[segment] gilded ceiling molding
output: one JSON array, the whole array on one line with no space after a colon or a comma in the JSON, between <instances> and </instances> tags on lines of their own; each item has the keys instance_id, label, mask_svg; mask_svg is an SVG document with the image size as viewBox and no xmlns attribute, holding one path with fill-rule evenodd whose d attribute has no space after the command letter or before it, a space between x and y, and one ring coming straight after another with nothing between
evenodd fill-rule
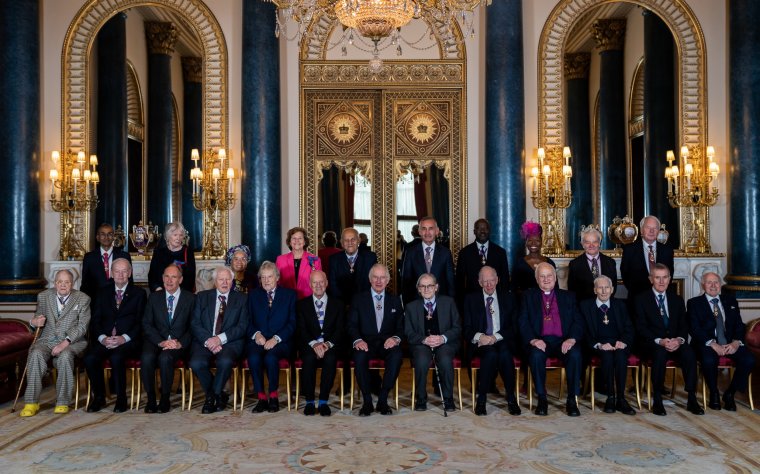
<instances>
[{"instance_id":1,"label":"gilded ceiling molding","mask_svg":"<svg viewBox=\"0 0 760 474\"><path fill-rule=\"evenodd\" d=\"M373 85L377 87L416 85L423 87L438 86L462 86L465 81L465 69L463 61L385 61L379 72L373 73L369 68L367 61L300 61L301 86L325 86L334 87L347 84L354 85Z\"/></svg>"},{"instance_id":2,"label":"gilded ceiling molding","mask_svg":"<svg viewBox=\"0 0 760 474\"><path fill-rule=\"evenodd\" d=\"M594 21L591 27L593 37L597 45L598 51L618 51L623 50L624 46L627 20L624 18L622 19L601 19Z\"/></svg>"},{"instance_id":3,"label":"gilded ceiling molding","mask_svg":"<svg viewBox=\"0 0 760 474\"><path fill-rule=\"evenodd\" d=\"M147 46L150 54L164 54L170 56L174 53L174 48L178 35L178 29L170 22L154 22L146 21L144 23Z\"/></svg>"}]
</instances>

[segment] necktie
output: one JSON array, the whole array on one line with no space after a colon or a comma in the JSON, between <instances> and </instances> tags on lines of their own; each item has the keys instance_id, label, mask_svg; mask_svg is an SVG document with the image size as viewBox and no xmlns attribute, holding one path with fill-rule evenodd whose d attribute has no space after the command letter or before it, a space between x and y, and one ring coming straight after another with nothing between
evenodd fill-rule
<instances>
[{"instance_id":1,"label":"necktie","mask_svg":"<svg viewBox=\"0 0 760 474\"><path fill-rule=\"evenodd\" d=\"M269 308L271 308L273 303L274 291L275 290L270 290L267 292L268 304Z\"/></svg>"},{"instance_id":2,"label":"necktie","mask_svg":"<svg viewBox=\"0 0 760 474\"><path fill-rule=\"evenodd\" d=\"M427 247L425 250L425 258L426 270L429 274L430 273L432 264L432 247Z\"/></svg>"},{"instance_id":3,"label":"necktie","mask_svg":"<svg viewBox=\"0 0 760 474\"><path fill-rule=\"evenodd\" d=\"M480 251L479 253L481 257L481 261L482 265L485 265L486 263L486 247L485 245L481 245L480 247Z\"/></svg>"},{"instance_id":4,"label":"necktie","mask_svg":"<svg viewBox=\"0 0 760 474\"><path fill-rule=\"evenodd\" d=\"M658 305L664 324L667 330L669 323L669 319L665 306L664 295L662 294L658 294L657 297L658 301Z\"/></svg>"},{"instance_id":5,"label":"necktie","mask_svg":"<svg viewBox=\"0 0 760 474\"><path fill-rule=\"evenodd\" d=\"M599 308L603 314L604 318L602 319L603 324L607 325L609 324L609 320L607 316L607 313L609 308L607 304L603 304L599 306Z\"/></svg>"},{"instance_id":6,"label":"necktie","mask_svg":"<svg viewBox=\"0 0 760 474\"><path fill-rule=\"evenodd\" d=\"M725 333L724 323L722 313L719 306L719 298L712 298L711 302L713 306L713 313L715 317L716 321L716 332L717 340L718 344L723 345L727 344L727 339Z\"/></svg>"},{"instance_id":7,"label":"necktie","mask_svg":"<svg viewBox=\"0 0 760 474\"><path fill-rule=\"evenodd\" d=\"M119 308L123 300L123 290L116 290L116 305L117 309Z\"/></svg>"},{"instance_id":8,"label":"necktie","mask_svg":"<svg viewBox=\"0 0 760 474\"><path fill-rule=\"evenodd\" d=\"M171 324L173 317L173 309L174 299L175 299L174 295L169 295L168 298L168 303L167 310L169 323Z\"/></svg>"},{"instance_id":9,"label":"necktie","mask_svg":"<svg viewBox=\"0 0 760 474\"><path fill-rule=\"evenodd\" d=\"M63 296L58 296L58 301L60 304L60 309L57 308L57 316L60 316L62 312L66 302L67 302L68 296L62 297Z\"/></svg>"},{"instance_id":10,"label":"necktie","mask_svg":"<svg viewBox=\"0 0 760 474\"><path fill-rule=\"evenodd\" d=\"M599 276L599 272L598 261L596 257L593 257L591 261L591 270L593 278L595 279Z\"/></svg>"},{"instance_id":11,"label":"necktie","mask_svg":"<svg viewBox=\"0 0 760 474\"><path fill-rule=\"evenodd\" d=\"M222 331L223 324L224 318L224 314L226 310L227 304L226 300L226 296L222 295L219 295L220 304L216 322L214 335L219 335Z\"/></svg>"},{"instance_id":12,"label":"necktie","mask_svg":"<svg viewBox=\"0 0 760 474\"><path fill-rule=\"evenodd\" d=\"M324 305L324 302L320 300L316 300L315 303L316 312L318 317L318 321L320 326L320 329L322 329L324 324L324 319L325 313L323 309L322 309Z\"/></svg>"},{"instance_id":13,"label":"necktie","mask_svg":"<svg viewBox=\"0 0 760 474\"><path fill-rule=\"evenodd\" d=\"M653 245L649 245L648 258L648 268L650 272L655 264L656 263L655 258L654 248Z\"/></svg>"},{"instance_id":14,"label":"necktie","mask_svg":"<svg viewBox=\"0 0 760 474\"><path fill-rule=\"evenodd\" d=\"M426 311L427 309L427 314L426 318L430 321L433 317L433 310L434 312L433 306L434 306L432 302L430 301L429 301L425 303Z\"/></svg>"},{"instance_id":15,"label":"necktie","mask_svg":"<svg viewBox=\"0 0 760 474\"><path fill-rule=\"evenodd\" d=\"M376 322L378 333L380 332L383 320L383 306L382 302L383 294L378 294L380 295L375 295L376 303L375 307L376 317Z\"/></svg>"},{"instance_id":16,"label":"necktie","mask_svg":"<svg viewBox=\"0 0 760 474\"><path fill-rule=\"evenodd\" d=\"M350 273L354 273L354 268L355 256L348 256L348 261L350 272Z\"/></svg>"},{"instance_id":17,"label":"necktie","mask_svg":"<svg viewBox=\"0 0 760 474\"><path fill-rule=\"evenodd\" d=\"M486 297L486 335L493 336L493 317L494 313L493 302L494 298L491 296Z\"/></svg>"},{"instance_id":18,"label":"necktie","mask_svg":"<svg viewBox=\"0 0 760 474\"><path fill-rule=\"evenodd\" d=\"M106 280L110 279L109 262L109 252L108 254L107 252L103 254L103 262L106 279Z\"/></svg>"}]
</instances>

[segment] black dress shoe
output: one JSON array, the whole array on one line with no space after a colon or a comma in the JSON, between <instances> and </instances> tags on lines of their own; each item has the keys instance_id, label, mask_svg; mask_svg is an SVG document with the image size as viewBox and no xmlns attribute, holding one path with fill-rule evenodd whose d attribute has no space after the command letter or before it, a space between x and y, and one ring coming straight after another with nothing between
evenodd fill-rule
<instances>
[{"instance_id":1,"label":"black dress shoe","mask_svg":"<svg viewBox=\"0 0 760 474\"><path fill-rule=\"evenodd\" d=\"M364 416L362 417L370 416L374 409L371 403L364 403L361 408L359 412L359 416Z\"/></svg>"},{"instance_id":2,"label":"black dress shoe","mask_svg":"<svg viewBox=\"0 0 760 474\"><path fill-rule=\"evenodd\" d=\"M475 407L475 414L478 416L485 416L487 415L486 404L485 402L478 402Z\"/></svg>"},{"instance_id":3,"label":"black dress shoe","mask_svg":"<svg viewBox=\"0 0 760 474\"><path fill-rule=\"evenodd\" d=\"M381 415L390 415L392 414L392 410L387 403L388 402L378 402L376 409Z\"/></svg>"},{"instance_id":4,"label":"black dress shoe","mask_svg":"<svg viewBox=\"0 0 760 474\"><path fill-rule=\"evenodd\" d=\"M574 399L572 400L568 400L566 404L566 412L568 416L572 417L576 417L580 416L580 412L577 404Z\"/></svg>"},{"instance_id":5,"label":"black dress shoe","mask_svg":"<svg viewBox=\"0 0 760 474\"><path fill-rule=\"evenodd\" d=\"M690 396L687 402L687 410L695 415L703 415L704 411L700 404L699 404L694 396Z\"/></svg>"},{"instance_id":6,"label":"black dress shoe","mask_svg":"<svg viewBox=\"0 0 760 474\"><path fill-rule=\"evenodd\" d=\"M658 416L666 416L666 413L667 414L665 410L661 399L654 399L652 405L652 413Z\"/></svg>"},{"instance_id":7,"label":"black dress shoe","mask_svg":"<svg viewBox=\"0 0 760 474\"><path fill-rule=\"evenodd\" d=\"M603 410L604 413L615 413L616 410L615 405L616 407L616 402L615 397L608 397L605 403Z\"/></svg>"},{"instance_id":8,"label":"black dress shoe","mask_svg":"<svg viewBox=\"0 0 760 474\"><path fill-rule=\"evenodd\" d=\"M171 409L171 405L169 397L164 398L162 397L158 406L158 411L161 413L166 413L170 411Z\"/></svg>"},{"instance_id":9,"label":"black dress shoe","mask_svg":"<svg viewBox=\"0 0 760 474\"><path fill-rule=\"evenodd\" d=\"M127 411L128 409L126 400L121 400L117 399L116 403L115 401L114 410L113 408L114 413L122 413Z\"/></svg>"},{"instance_id":10,"label":"black dress shoe","mask_svg":"<svg viewBox=\"0 0 760 474\"><path fill-rule=\"evenodd\" d=\"M623 413L623 414L631 416L636 414L636 411L630 406L625 398L620 398L617 402L615 407L616 411Z\"/></svg>"},{"instance_id":11,"label":"black dress shoe","mask_svg":"<svg viewBox=\"0 0 760 474\"><path fill-rule=\"evenodd\" d=\"M268 400L266 399L260 399L252 410L253 413L261 413L267 411L269 407L268 406Z\"/></svg>"},{"instance_id":12,"label":"black dress shoe","mask_svg":"<svg viewBox=\"0 0 760 474\"><path fill-rule=\"evenodd\" d=\"M303 415L308 416L312 416L316 414L316 409L314 404L312 403L307 403L304 409Z\"/></svg>"},{"instance_id":13,"label":"black dress shoe","mask_svg":"<svg viewBox=\"0 0 760 474\"><path fill-rule=\"evenodd\" d=\"M539 416L547 416L548 414L548 401L545 399L539 399L537 405L536 409L534 411L535 414Z\"/></svg>"},{"instance_id":14,"label":"black dress shoe","mask_svg":"<svg viewBox=\"0 0 760 474\"><path fill-rule=\"evenodd\" d=\"M270 413L274 413L279 411L279 402L278 398L270 398L268 402L268 410Z\"/></svg>"},{"instance_id":15,"label":"black dress shoe","mask_svg":"<svg viewBox=\"0 0 760 474\"><path fill-rule=\"evenodd\" d=\"M229 400L229 394L223 391L223 392L218 395L217 402L217 411L221 411L225 410L228 404Z\"/></svg>"},{"instance_id":16,"label":"black dress shoe","mask_svg":"<svg viewBox=\"0 0 760 474\"><path fill-rule=\"evenodd\" d=\"M325 403L326 404L319 405L318 409L320 416L331 416L331 410L329 406Z\"/></svg>"},{"instance_id":17,"label":"black dress shoe","mask_svg":"<svg viewBox=\"0 0 760 474\"><path fill-rule=\"evenodd\" d=\"M415 404L414 410L417 411L426 411L427 409L427 402L425 401L416 401Z\"/></svg>"},{"instance_id":18,"label":"black dress shoe","mask_svg":"<svg viewBox=\"0 0 760 474\"><path fill-rule=\"evenodd\" d=\"M103 398L96 398L92 400L87 408L87 412L98 412L102 409L105 404L105 399Z\"/></svg>"},{"instance_id":19,"label":"black dress shoe","mask_svg":"<svg viewBox=\"0 0 760 474\"><path fill-rule=\"evenodd\" d=\"M521 414L521 410L516 400L508 400L507 403L507 410L509 414L513 416L517 416Z\"/></svg>"},{"instance_id":20,"label":"black dress shoe","mask_svg":"<svg viewBox=\"0 0 760 474\"><path fill-rule=\"evenodd\" d=\"M449 398L448 398L444 400L444 410L447 412L453 412L456 410L455 405L453 399Z\"/></svg>"},{"instance_id":21,"label":"black dress shoe","mask_svg":"<svg viewBox=\"0 0 760 474\"><path fill-rule=\"evenodd\" d=\"M713 410L720 410L721 408L720 397L719 393L713 393L711 392L708 404L708 407Z\"/></svg>"},{"instance_id":22,"label":"black dress shoe","mask_svg":"<svg viewBox=\"0 0 760 474\"><path fill-rule=\"evenodd\" d=\"M736 411L737 407L734 399L734 395L732 393L726 392L723 396L724 408L728 411Z\"/></svg>"},{"instance_id":23,"label":"black dress shoe","mask_svg":"<svg viewBox=\"0 0 760 474\"><path fill-rule=\"evenodd\" d=\"M158 411L158 407L154 399L153 401L148 401L145 407L144 412L150 414L157 413Z\"/></svg>"},{"instance_id":24,"label":"black dress shoe","mask_svg":"<svg viewBox=\"0 0 760 474\"><path fill-rule=\"evenodd\" d=\"M216 412L216 405L215 398L217 397L211 396L207 396L204 404L202 408L202 414L210 414Z\"/></svg>"}]
</instances>

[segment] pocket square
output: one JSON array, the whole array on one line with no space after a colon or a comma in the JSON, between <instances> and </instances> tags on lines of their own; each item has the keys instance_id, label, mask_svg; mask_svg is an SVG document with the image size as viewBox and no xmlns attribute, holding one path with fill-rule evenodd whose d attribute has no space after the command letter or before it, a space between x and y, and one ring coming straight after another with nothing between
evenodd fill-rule
<instances>
[{"instance_id":1,"label":"pocket square","mask_svg":"<svg viewBox=\"0 0 760 474\"><path fill-rule=\"evenodd\" d=\"M391 310L391 313L395 313L396 311L395 307L394 309Z\"/></svg>"},{"instance_id":2,"label":"pocket square","mask_svg":"<svg viewBox=\"0 0 760 474\"><path fill-rule=\"evenodd\" d=\"M737 308L735 306L731 306L730 308L731 310L735 310Z\"/></svg>"},{"instance_id":3,"label":"pocket square","mask_svg":"<svg viewBox=\"0 0 760 474\"><path fill-rule=\"evenodd\" d=\"M77 305L75 305L73 309L75 311L77 311L79 306Z\"/></svg>"}]
</instances>

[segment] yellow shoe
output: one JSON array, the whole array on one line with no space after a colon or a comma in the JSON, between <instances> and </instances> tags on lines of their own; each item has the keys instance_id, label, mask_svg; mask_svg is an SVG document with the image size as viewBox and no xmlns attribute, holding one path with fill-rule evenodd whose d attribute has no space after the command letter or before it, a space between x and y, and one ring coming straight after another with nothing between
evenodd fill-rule
<instances>
[{"instance_id":1,"label":"yellow shoe","mask_svg":"<svg viewBox=\"0 0 760 474\"><path fill-rule=\"evenodd\" d=\"M24 407L20 413L20 417L30 417L35 415L39 412L40 406L38 403L27 403Z\"/></svg>"},{"instance_id":2,"label":"yellow shoe","mask_svg":"<svg viewBox=\"0 0 760 474\"><path fill-rule=\"evenodd\" d=\"M67 405L57 405L54 410L54 413L57 414L65 414L69 412L69 406Z\"/></svg>"}]
</instances>

